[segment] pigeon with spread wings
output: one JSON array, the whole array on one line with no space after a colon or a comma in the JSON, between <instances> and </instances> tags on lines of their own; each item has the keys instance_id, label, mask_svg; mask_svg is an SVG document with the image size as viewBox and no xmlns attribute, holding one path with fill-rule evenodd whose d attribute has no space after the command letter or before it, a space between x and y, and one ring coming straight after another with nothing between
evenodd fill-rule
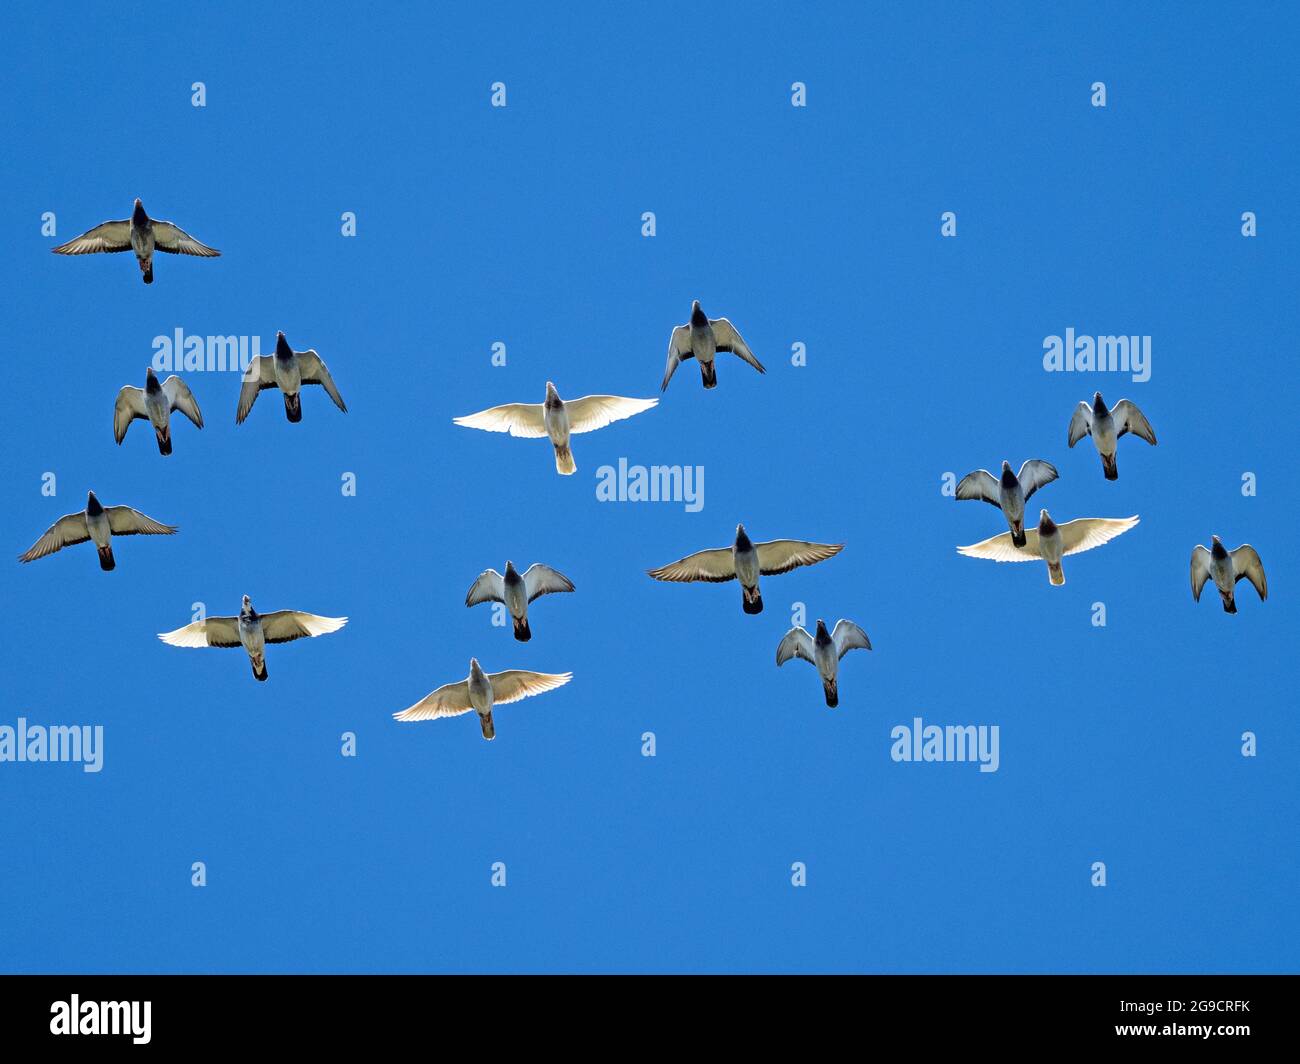
<instances>
[{"instance_id":1,"label":"pigeon with spread wings","mask_svg":"<svg viewBox=\"0 0 1300 1064\"><path fill-rule=\"evenodd\" d=\"M561 399L553 383L547 380L545 400L540 404L514 403L502 405L452 419L456 425L494 432L509 432L512 436L524 438L548 438L553 446L557 473L571 476L577 469L570 446L571 435L593 431L645 411L657 405L658 398L643 399L606 395L590 395L566 402Z\"/></svg>"},{"instance_id":2,"label":"pigeon with spread wings","mask_svg":"<svg viewBox=\"0 0 1300 1064\"><path fill-rule=\"evenodd\" d=\"M19 561L26 563L56 552L67 546L93 541L97 547L100 566L103 571L112 571L116 566L111 541L113 537L140 534L174 534L178 527L163 524L129 507L120 505L103 507L93 492L89 492L85 510L61 517L23 554L19 556Z\"/></svg>"},{"instance_id":3,"label":"pigeon with spread wings","mask_svg":"<svg viewBox=\"0 0 1300 1064\"><path fill-rule=\"evenodd\" d=\"M823 683L826 705L834 709L838 704L838 663L850 649L873 649L863 628L850 620L841 619L836 623L833 632L828 630L824 621L818 618L815 635L811 636L803 627L796 627L789 630L778 645L776 656L777 667L796 657L809 662L815 666Z\"/></svg>"},{"instance_id":4,"label":"pigeon with spread wings","mask_svg":"<svg viewBox=\"0 0 1300 1064\"><path fill-rule=\"evenodd\" d=\"M348 617L332 618L291 610L277 611L263 615L254 610L249 596L243 595L239 617L208 617L167 633L162 633L157 637L168 645L185 648L217 647L222 648L243 647L249 658L254 678L264 682L268 677L264 650L267 644L280 643L337 632L347 623Z\"/></svg>"},{"instance_id":5,"label":"pigeon with spread wings","mask_svg":"<svg viewBox=\"0 0 1300 1064\"><path fill-rule=\"evenodd\" d=\"M504 575L491 568L481 573L466 595L466 607L490 601L504 603L512 619L515 638L520 641L531 640L531 630L528 619L528 605L537 598L550 593L574 592L574 585L565 575L541 563L534 563L521 575L508 559Z\"/></svg>"},{"instance_id":6,"label":"pigeon with spread wings","mask_svg":"<svg viewBox=\"0 0 1300 1064\"><path fill-rule=\"evenodd\" d=\"M1125 518L1085 518L1073 520L1060 525L1054 523L1047 510L1042 509L1037 530L1028 530L1024 547L1015 547L1010 531L972 545L957 547L958 552L969 557L985 558L1000 562L1020 562L1043 560L1047 565L1050 583L1058 587L1065 583L1061 561L1063 557L1099 547L1134 527L1140 521L1137 516Z\"/></svg>"},{"instance_id":7,"label":"pigeon with spread wings","mask_svg":"<svg viewBox=\"0 0 1300 1064\"><path fill-rule=\"evenodd\" d=\"M1118 478L1116 455L1118 439L1128 433L1132 433L1154 446L1157 442L1154 430L1136 404L1126 399L1121 400L1109 411L1099 390L1091 406L1081 401L1072 416L1068 429L1068 445L1072 448L1085 436L1090 436L1101 458L1105 478L1112 481Z\"/></svg>"},{"instance_id":8,"label":"pigeon with spread wings","mask_svg":"<svg viewBox=\"0 0 1300 1064\"><path fill-rule=\"evenodd\" d=\"M146 382L143 389L128 385L121 388L116 399L114 415L114 434L117 444L121 445L133 420L140 419L149 421L154 429L160 453L165 456L173 453L170 432L170 413L180 411L201 430L204 424L201 412L192 392L179 376L172 375L160 384L152 367L146 369Z\"/></svg>"},{"instance_id":9,"label":"pigeon with spread wings","mask_svg":"<svg viewBox=\"0 0 1300 1064\"><path fill-rule=\"evenodd\" d=\"M679 363L693 357L698 360L704 388L709 389L717 386L715 353L734 353L761 373L765 373L765 369L727 318L709 319L702 310L699 301L695 300L692 305L691 317L687 323L675 327L671 332L665 371L660 390L665 391Z\"/></svg>"},{"instance_id":10,"label":"pigeon with spread wings","mask_svg":"<svg viewBox=\"0 0 1300 1064\"><path fill-rule=\"evenodd\" d=\"M1039 488L1059 477L1054 465L1042 460L1028 460L1023 463L1018 474L1012 471L1010 463L1003 460L1000 478L995 478L989 471L981 469L967 475L956 485L957 500L982 500L998 507L1008 522L1014 545L1020 548L1026 541L1024 526L1024 504Z\"/></svg>"},{"instance_id":11,"label":"pigeon with spread wings","mask_svg":"<svg viewBox=\"0 0 1300 1064\"><path fill-rule=\"evenodd\" d=\"M1235 584L1242 579L1248 579L1263 602L1268 596L1267 581L1259 555L1251 545L1244 544L1230 551L1226 549L1218 536L1213 535L1211 549L1199 544L1192 551L1190 572L1193 597L1198 602L1207 579L1212 579L1221 597L1224 611L1231 614L1238 613L1235 601Z\"/></svg>"},{"instance_id":12,"label":"pigeon with spread wings","mask_svg":"<svg viewBox=\"0 0 1300 1064\"><path fill-rule=\"evenodd\" d=\"M155 251L203 257L218 257L221 253L197 240L171 222L149 218L140 199L136 197L131 218L104 222L70 241L52 249L53 253L69 255L134 251L145 284L151 284L153 280L153 255Z\"/></svg>"},{"instance_id":13,"label":"pigeon with spread wings","mask_svg":"<svg viewBox=\"0 0 1300 1064\"><path fill-rule=\"evenodd\" d=\"M763 605L758 577L782 574L798 567L817 563L838 554L843 548L844 544L826 544L786 539L756 543L751 542L742 524L738 526L733 546L700 551L659 568L648 570L648 575L657 580L669 582L722 582L738 579L742 587L742 610L748 614L762 613Z\"/></svg>"},{"instance_id":14,"label":"pigeon with spread wings","mask_svg":"<svg viewBox=\"0 0 1300 1064\"><path fill-rule=\"evenodd\" d=\"M301 389L302 385L321 385L334 403L342 412L347 413L347 407L332 378L327 367L315 350L294 351L287 341L282 330L277 335L275 354L268 356L258 356L251 361L242 381L235 422L240 425L247 417L261 390L278 387L283 394L286 417L292 424L302 420Z\"/></svg>"},{"instance_id":15,"label":"pigeon with spread wings","mask_svg":"<svg viewBox=\"0 0 1300 1064\"><path fill-rule=\"evenodd\" d=\"M491 740L495 737L493 706L510 703L560 687L570 681L573 673L549 674L520 670L509 670L489 674L484 672L476 659L471 658L469 678L440 687L406 710L393 714L395 720L406 722L427 720L460 715L473 710L478 714L483 739Z\"/></svg>"}]
</instances>

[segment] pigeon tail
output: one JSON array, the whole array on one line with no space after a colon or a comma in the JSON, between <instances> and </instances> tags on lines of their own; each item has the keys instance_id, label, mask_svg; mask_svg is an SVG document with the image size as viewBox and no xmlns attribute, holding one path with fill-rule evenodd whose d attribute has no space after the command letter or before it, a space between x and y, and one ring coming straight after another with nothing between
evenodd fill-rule
<instances>
[{"instance_id":1,"label":"pigeon tail","mask_svg":"<svg viewBox=\"0 0 1300 1064\"><path fill-rule=\"evenodd\" d=\"M1114 455L1109 456L1101 455L1105 479L1110 480L1118 480L1117 461L1117 457Z\"/></svg>"},{"instance_id":2,"label":"pigeon tail","mask_svg":"<svg viewBox=\"0 0 1300 1064\"><path fill-rule=\"evenodd\" d=\"M150 263L146 266L142 264L142 281L146 284L153 284L153 270L152 263Z\"/></svg>"},{"instance_id":3,"label":"pigeon tail","mask_svg":"<svg viewBox=\"0 0 1300 1064\"><path fill-rule=\"evenodd\" d=\"M1049 563L1049 579L1052 586L1063 586L1066 582L1061 564L1059 562L1054 564Z\"/></svg>"},{"instance_id":4,"label":"pigeon tail","mask_svg":"<svg viewBox=\"0 0 1300 1064\"><path fill-rule=\"evenodd\" d=\"M284 403L287 420L292 423L300 422L302 418L301 403L301 393L296 393L292 395L284 393Z\"/></svg>"},{"instance_id":5,"label":"pigeon tail","mask_svg":"<svg viewBox=\"0 0 1300 1064\"><path fill-rule=\"evenodd\" d=\"M259 681L266 681L269 674L266 665L264 656L260 661L255 659L250 659L254 677Z\"/></svg>"},{"instance_id":6,"label":"pigeon tail","mask_svg":"<svg viewBox=\"0 0 1300 1064\"><path fill-rule=\"evenodd\" d=\"M98 548L98 554L100 566L103 571L112 571L115 567L115 561L111 545Z\"/></svg>"},{"instance_id":7,"label":"pigeon tail","mask_svg":"<svg viewBox=\"0 0 1300 1064\"><path fill-rule=\"evenodd\" d=\"M752 589L744 588L742 596L742 606L744 613L753 615L761 613L764 609L760 589L756 587Z\"/></svg>"},{"instance_id":8,"label":"pigeon tail","mask_svg":"<svg viewBox=\"0 0 1300 1064\"><path fill-rule=\"evenodd\" d=\"M492 740L495 736L495 729L491 710L488 713L480 716L480 724L483 737L486 740Z\"/></svg>"},{"instance_id":9,"label":"pigeon tail","mask_svg":"<svg viewBox=\"0 0 1300 1064\"><path fill-rule=\"evenodd\" d=\"M172 454L172 443L169 432L165 435L158 433L157 440L160 454L166 456Z\"/></svg>"},{"instance_id":10,"label":"pigeon tail","mask_svg":"<svg viewBox=\"0 0 1300 1064\"><path fill-rule=\"evenodd\" d=\"M1027 538L1022 523L1012 528L1012 541L1014 546L1020 548L1026 546Z\"/></svg>"},{"instance_id":11,"label":"pigeon tail","mask_svg":"<svg viewBox=\"0 0 1300 1064\"><path fill-rule=\"evenodd\" d=\"M1234 614L1238 612L1235 602L1235 596L1230 596L1223 599L1223 606L1225 613Z\"/></svg>"},{"instance_id":12,"label":"pigeon tail","mask_svg":"<svg viewBox=\"0 0 1300 1064\"><path fill-rule=\"evenodd\" d=\"M717 386L716 365L713 361L705 362L701 361L700 365L704 389L711 389Z\"/></svg>"},{"instance_id":13,"label":"pigeon tail","mask_svg":"<svg viewBox=\"0 0 1300 1064\"><path fill-rule=\"evenodd\" d=\"M837 679L824 682L824 689L826 705L831 708L836 708L838 705L838 684Z\"/></svg>"},{"instance_id":14,"label":"pigeon tail","mask_svg":"<svg viewBox=\"0 0 1300 1064\"><path fill-rule=\"evenodd\" d=\"M519 641L529 641L531 638L531 630L527 618L513 618L513 625L514 637Z\"/></svg>"},{"instance_id":15,"label":"pigeon tail","mask_svg":"<svg viewBox=\"0 0 1300 1064\"><path fill-rule=\"evenodd\" d=\"M563 475L571 475L576 472L576 465L569 444L555 446L555 456L557 472Z\"/></svg>"}]
</instances>

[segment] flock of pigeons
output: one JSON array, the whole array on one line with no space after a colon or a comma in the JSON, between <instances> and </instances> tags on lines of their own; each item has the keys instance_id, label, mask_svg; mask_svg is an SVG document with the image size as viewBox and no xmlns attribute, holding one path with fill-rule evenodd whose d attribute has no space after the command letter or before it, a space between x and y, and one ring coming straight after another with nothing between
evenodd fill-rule
<instances>
[{"instance_id":1,"label":"flock of pigeons","mask_svg":"<svg viewBox=\"0 0 1300 1064\"><path fill-rule=\"evenodd\" d=\"M1139 518L1079 518L1057 525L1043 508L1036 530L1024 528L1025 504L1035 492L1059 477L1049 462L1030 459L1015 473L1004 460L999 477L981 468L960 480L955 497L985 501L1001 509L1009 531L958 550L961 554L1000 561L1045 561L1051 585L1065 584L1061 558L1101 546L1137 525ZM570 438L652 409L660 400L598 394L565 401L548 380L543 403L509 403L453 419L457 425L521 437L549 439L560 475L576 472ZM745 614L762 613L761 579L833 558L844 546L784 538L754 543L739 524L732 545L699 551L647 572L653 579L668 582L739 582ZM243 647L257 681L268 679L265 646L338 632L348 621L287 609L260 615L245 594L238 617L205 617L158 637L172 647ZM492 708L559 688L573 676L517 670L488 673L471 657L467 678L442 686L394 717L401 721L419 721L476 712L484 739L496 736ZM64 255L133 251L145 284L152 284L154 252L209 257L221 255L171 222L150 218L137 197L130 219L105 222L53 250ZM315 350L295 351L279 331L274 354L255 358L242 377L235 424L244 422L262 390L279 388L290 423L302 420L301 387L319 384L341 412L348 409L326 366ZM18 560L27 563L77 543L94 542L102 570L114 569L113 536L173 534L178 530L124 505L103 506L91 491L84 510L59 518ZM150 367L143 388L123 386L115 402L113 428L119 446L134 419L149 421L162 456L172 454L171 415L177 411L202 430L203 416L191 388L176 374L160 382ZM687 323L672 328L661 392L684 360L696 359L706 390L717 386L716 354L732 353L762 374L766 371L729 319L708 317L696 300ZM466 594L466 607L492 601L506 606L517 641L531 640L528 606L543 595L575 591L565 574L538 562L521 573L507 560L504 575L491 568L480 574ZM789 629L776 648L776 665L798 657L817 668L828 707L838 705L838 663L850 649L872 649L865 630L849 619L840 619L831 630L820 618L812 635L800 626ZM1081 401L1068 424L1069 447L1091 436L1107 480L1117 480L1117 441L1129 432L1155 446L1152 425L1133 402L1122 400L1109 410L1098 391L1091 405ZM1191 588L1197 602L1206 581L1212 578L1228 613L1235 613L1235 583L1245 577L1265 600L1268 588L1258 553L1247 543L1229 552L1215 535L1210 549L1198 544L1191 558Z\"/></svg>"},{"instance_id":2,"label":"flock of pigeons","mask_svg":"<svg viewBox=\"0 0 1300 1064\"><path fill-rule=\"evenodd\" d=\"M983 500L1001 509L1010 531L971 545L956 548L960 554L1003 562L1045 561L1051 586L1062 586L1065 582L1061 559L1105 544L1137 525L1140 518L1081 518L1056 525L1045 508L1040 510L1038 529L1024 529L1025 502L1038 490L1058 478L1057 469L1046 461L1035 459L1025 461L1017 474L1005 460L998 478L983 468L969 474L956 485L957 500ZM1131 433L1154 446L1157 442L1154 430L1137 405L1124 398L1108 409L1101 392L1094 393L1092 405L1081 401L1070 419L1067 440L1070 449L1086 436L1091 438L1100 457L1105 479L1118 480L1117 447L1119 438ZM1197 544L1191 555L1191 583L1194 600L1198 602L1206 580L1212 577L1227 613L1236 613L1235 584L1242 579L1248 579L1263 601L1267 598L1267 583L1260 557L1249 543L1228 551L1215 534L1210 548Z\"/></svg>"}]
</instances>

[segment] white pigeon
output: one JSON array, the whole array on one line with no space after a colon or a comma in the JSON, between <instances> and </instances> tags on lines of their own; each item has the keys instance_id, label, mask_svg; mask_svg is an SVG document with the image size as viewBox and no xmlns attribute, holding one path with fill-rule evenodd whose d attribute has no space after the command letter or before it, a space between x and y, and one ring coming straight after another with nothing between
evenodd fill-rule
<instances>
[{"instance_id":1,"label":"white pigeon","mask_svg":"<svg viewBox=\"0 0 1300 1064\"><path fill-rule=\"evenodd\" d=\"M1073 520L1057 526L1046 510L1040 510L1039 528L1026 532L1027 542L1023 547L1015 547L1010 531L971 545L957 547L958 552L969 557L985 558L1000 562L1023 562L1041 559L1047 563L1050 583L1055 586L1064 585L1065 581L1061 561L1062 557L1093 549L1106 543L1132 528L1140 521L1138 516L1123 518L1085 518Z\"/></svg>"},{"instance_id":2,"label":"white pigeon","mask_svg":"<svg viewBox=\"0 0 1300 1064\"><path fill-rule=\"evenodd\" d=\"M702 311L699 301L694 300L689 321L671 331L665 372L660 391L665 390L679 363L694 356L699 362L704 387L708 390L717 386L715 353L734 353L761 373L765 370L733 325L726 318L710 319Z\"/></svg>"},{"instance_id":3,"label":"white pigeon","mask_svg":"<svg viewBox=\"0 0 1300 1064\"><path fill-rule=\"evenodd\" d=\"M157 637L168 645L186 648L218 647L223 648L242 646L248 655L254 677L261 682L268 678L265 656L265 644L284 643L304 637L314 637L339 631L347 622L348 617L330 618L292 610L277 611L263 615L254 610L249 596L243 595L239 617L208 617L167 633L162 633Z\"/></svg>"},{"instance_id":4,"label":"white pigeon","mask_svg":"<svg viewBox=\"0 0 1300 1064\"><path fill-rule=\"evenodd\" d=\"M843 548L844 544L825 544L786 539L756 543L751 542L743 526L738 524L735 542L729 547L703 550L648 572L653 579L669 582L723 582L738 578L742 587L742 610L748 614L762 613L763 605L758 577L781 574L798 567L817 563L838 554Z\"/></svg>"},{"instance_id":5,"label":"white pigeon","mask_svg":"<svg viewBox=\"0 0 1300 1064\"><path fill-rule=\"evenodd\" d=\"M577 469L570 447L570 436L595 430L645 411L657 405L658 398L642 399L605 395L590 395L566 402L561 399L552 382L547 381L545 401L540 404L510 403L452 419L456 425L494 432L509 432L512 436L524 438L549 438L554 448L556 468L561 475L572 475Z\"/></svg>"},{"instance_id":6,"label":"white pigeon","mask_svg":"<svg viewBox=\"0 0 1300 1064\"><path fill-rule=\"evenodd\" d=\"M520 670L508 670L490 674L484 673L476 658L471 658L468 679L440 687L412 706L392 716L399 721L420 721L461 715L473 709L478 715L483 738L491 741L495 736L493 705L506 704L561 687L570 681L573 673L549 674Z\"/></svg>"},{"instance_id":7,"label":"white pigeon","mask_svg":"<svg viewBox=\"0 0 1300 1064\"><path fill-rule=\"evenodd\" d=\"M504 603L512 619L515 639L526 642L532 638L528 618L528 604L544 594L575 591L574 586L566 576L550 567L540 563L533 564L521 575L508 559L503 575L491 568L480 574L467 593L466 607L490 601Z\"/></svg>"},{"instance_id":8,"label":"white pigeon","mask_svg":"<svg viewBox=\"0 0 1300 1064\"><path fill-rule=\"evenodd\" d=\"M134 251L145 283L150 285L153 280L152 260L154 251L203 257L218 257L221 252L203 244L171 222L149 218L140 199L135 198L132 218L104 222L70 241L52 249L55 254L78 255L93 253Z\"/></svg>"},{"instance_id":9,"label":"white pigeon","mask_svg":"<svg viewBox=\"0 0 1300 1064\"><path fill-rule=\"evenodd\" d=\"M283 394L287 420L296 423L301 421L301 385L321 385L338 408L346 414L347 408L325 364L315 350L294 351L288 343L283 332L278 331L275 354L267 356L259 356L251 361L243 377L235 422L239 425L246 419L261 390L278 387Z\"/></svg>"},{"instance_id":10,"label":"white pigeon","mask_svg":"<svg viewBox=\"0 0 1300 1064\"><path fill-rule=\"evenodd\" d=\"M64 547L92 540L96 545L101 569L109 572L116 567L111 543L112 537L140 534L174 534L178 526L165 525L129 507L121 505L103 507L93 492L89 492L86 510L61 517L18 559L25 563L49 555Z\"/></svg>"},{"instance_id":11,"label":"white pigeon","mask_svg":"<svg viewBox=\"0 0 1300 1064\"><path fill-rule=\"evenodd\" d=\"M1094 392L1094 401L1091 407L1085 402L1080 402L1071 419L1068 430L1068 443L1071 448L1085 436L1091 436L1101 459L1105 478L1112 481L1118 478L1116 459L1117 442L1120 437L1130 432L1154 446L1157 442L1154 430L1137 406L1127 399L1120 400L1112 410L1108 410L1100 392Z\"/></svg>"},{"instance_id":12,"label":"white pigeon","mask_svg":"<svg viewBox=\"0 0 1300 1064\"><path fill-rule=\"evenodd\" d=\"M1024 503L1041 487L1059 477L1054 465L1042 460L1028 460L1023 463L1018 474L1012 472L1010 463L1003 460L1000 478L995 478L989 471L981 469L967 475L956 485L957 500L983 500L999 508L1007 520L1015 546L1024 546L1026 539L1024 529Z\"/></svg>"},{"instance_id":13,"label":"white pigeon","mask_svg":"<svg viewBox=\"0 0 1300 1064\"><path fill-rule=\"evenodd\" d=\"M128 385L121 388L116 399L114 415L114 433L117 444L121 445L133 419L148 420L154 428L160 453L165 456L172 453L170 430L170 413L178 410L202 430L204 423L200 409L190 389L179 376L172 375L160 384L151 366L146 371L146 383L143 389Z\"/></svg>"},{"instance_id":14,"label":"white pigeon","mask_svg":"<svg viewBox=\"0 0 1300 1064\"><path fill-rule=\"evenodd\" d=\"M1267 581L1259 555L1251 545L1244 544L1230 551L1224 547L1219 537L1214 535L1210 550L1199 544L1192 550L1190 572L1194 600L1198 602L1206 579L1211 577L1220 594L1225 613L1238 613L1235 601L1235 584L1243 578L1249 580L1263 602L1268 596Z\"/></svg>"},{"instance_id":15,"label":"white pigeon","mask_svg":"<svg viewBox=\"0 0 1300 1064\"><path fill-rule=\"evenodd\" d=\"M823 620L818 619L815 636L811 636L803 627L796 627L789 630L778 645L776 659L778 667L796 656L815 665L822 680L827 707L834 708L838 705L838 663L849 650L857 648L872 650L871 644L864 630L855 623L846 619L838 620L833 631L829 632Z\"/></svg>"}]
</instances>

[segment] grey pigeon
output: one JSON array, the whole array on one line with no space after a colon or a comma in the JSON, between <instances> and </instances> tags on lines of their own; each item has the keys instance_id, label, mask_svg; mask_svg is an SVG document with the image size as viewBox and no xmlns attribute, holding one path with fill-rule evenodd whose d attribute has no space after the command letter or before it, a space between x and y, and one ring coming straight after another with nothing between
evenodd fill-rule
<instances>
[{"instance_id":1,"label":"grey pigeon","mask_svg":"<svg viewBox=\"0 0 1300 1064\"><path fill-rule=\"evenodd\" d=\"M1206 579L1212 579L1221 597L1224 611L1230 614L1238 613L1235 601L1235 584L1243 578L1249 580L1263 602L1268 596L1267 581L1259 555L1251 545L1244 544L1230 551L1225 548L1218 536L1213 535L1211 549L1199 544L1192 551L1190 573L1194 600L1198 602Z\"/></svg>"},{"instance_id":2,"label":"grey pigeon","mask_svg":"<svg viewBox=\"0 0 1300 1064\"><path fill-rule=\"evenodd\" d=\"M702 311L699 301L694 300L689 321L674 328L670 335L666 368L660 389L665 391L679 363L694 356L699 362L704 387L709 390L717 385L715 353L734 353L761 373L765 370L733 325L726 318L710 319Z\"/></svg>"},{"instance_id":3,"label":"grey pigeon","mask_svg":"<svg viewBox=\"0 0 1300 1064\"><path fill-rule=\"evenodd\" d=\"M466 607L491 601L504 603L512 618L514 635L518 641L531 640L531 630L528 619L528 605L537 598L548 593L574 592L574 585L563 574L541 563L534 563L522 576L508 559L503 576L492 568L481 573L469 590L466 597Z\"/></svg>"},{"instance_id":4,"label":"grey pigeon","mask_svg":"<svg viewBox=\"0 0 1300 1064\"><path fill-rule=\"evenodd\" d=\"M153 255L155 251L204 257L218 257L221 253L197 240L170 221L151 219L144 210L141 199L135 198L132 218L104 222L70 241L52 249L55 254L78 255L103 252L112 253L131 250L135 253L144 283L153 283Z\"/></svg>"},{"instance_id":5,"label":"grey pigeon","mask_svg":"<svg viewBox=\"0 0 1300 1064\"><path fill-rule=\"evenodd\" d=\"M484 672L476 659L471 658L469 678L440 687L412 706L392 716L399 721L419 721L460 715L473 710L478 714L483 739L491 740L495 737L493 706L510 703L564 686L572 677L572 673L548 674L521 670L509 670L488 674Z\"/></svg>"},{"instance_id":6,"label":"grey pigeon","mask_svg":"<svg viewBox=\"0 0 1300 1064\"><path fill-rule=\"evenodd\" d=\"M25 563L59 551L64 547L93 540L97 548L100 566L103 571L111 571L116 567L111 543L112 537L140 534L174 534L178 526L165 525L129 507L121 505L103 507L93 491L88 493L87 505L84 511L66 515L58 519L18 560Z\"/></svg>"},{"instance_id":7,"label":"grey pigeon","mask_svg":"<svg viewBox=\"0 0 1300 1064\"><path fill-rule=\"evenodd\" d=\"M956 499L961 500L983 500L999 508L1008 522L1014 546L1021 547L1025 545L1024 518L1024 504L1039 488L1058 478L1057 470L1051 464L1041 460L1026 460L1018 473L1012 472L1009 462L1003 460L1000 479L983 469L970 473L959 482L956 488Z\"/></svg>"},{"instance_id":8,"label":"grey pigeon","mask_svg":"<svg viewBox=\"0 0 1300 1064\"><path fill-rule=\"evenodd\" d=\"M839 619L832 632L828 631L824 620L818 619L814 637L801 627L795 627L789 630L778 645L776 659L778 667L796 656L815 665L822 681L827 706L834 709L838 704L838 663L849 650L857 648L872 650L871 644L864 630L855 623L846 619Z\"/></svg>"},{"instance_id":9,"label":"grey pigeon","mask_svg":"<svg viewBox=\"0 0 1300 1064\"><path fill-rule=\"evenodd\" d=\"M249 414L261 390L278 387L283 394L286 417L292 424L302 420L301 389L302 385L321 385L337 407L346 414L347 408L326 366L315 350L293 351L281 330L277 335L275 354L267 356L259 356L251 361L243 377L236 416L236 424L241 424Z\"/></svg>"},{"instance_id":10,"label":"grey pigeon","mask_svg":"<svg viewBox=\"0 0 1300 1064\"><path fill-rule=\"evenodd\" d=\"M1080 402L1071 419L1068 430L1068 445L1072 448L1085 436L1091 436L1101 458L1105 479L1118 480L1116 458L1117 442L1119 438L1130 432L1154 446L1157 442L1154 430L1137 406L1127 399L1120 400L1112 410L1108 410L1100 392L1094 392L1094 400L1091 407L1085 402Z\"/></svg>"},{"instance_id":11,"label":"grey pigeon","mask_svg":"<svg viewBox=\"0 0 1300 1064\"><path fill-rule=\"evenodd\" d=\"M149 367L146 371L146 383L143 389L127 385L121 388L115 403L114 420L114 434L117 444L121 445L133 419L148 420L154 428L160 453L165 456L173 453L170 432L170 413L178 410L202 430L204 423L200 409L190 389L179 376L171 375L160 384L153 369Z\"/></svg>"}]
</instances>

